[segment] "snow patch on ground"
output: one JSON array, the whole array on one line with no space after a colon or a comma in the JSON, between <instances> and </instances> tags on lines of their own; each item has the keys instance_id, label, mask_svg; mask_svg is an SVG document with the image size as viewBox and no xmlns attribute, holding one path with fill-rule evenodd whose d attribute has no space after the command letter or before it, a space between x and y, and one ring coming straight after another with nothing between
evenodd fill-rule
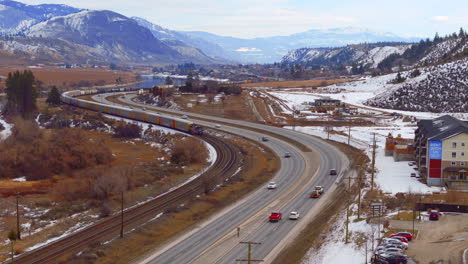
<instances>
[{"instance_id":1,"label":"snow patch on ground","mask_svg":"<svg viewBox=\"0 0 468 264\"><path fill-rule=\"evenodd\" d=\"M0 140L4 140L5 139L11 135L12 125L12 124L7 123L7 122L0 118L0 124L2 124L5 129L1 131L0 132Z\"/></svg>"},{"instance_id":2,"label":"snow patch on ground","mask_svg":"<svg viewBox=\"0 0 468 264\"><path fill-rule=\"evenodd\" d=\"M414 138L415 126L390 126L388 127L353 127L351 130L351 136L350 144L355 147L366 151L369 157L371 157L371 147L373 139L373 135L375 132L377 141L376 164L377 172L375 180L376 184L385 192L393 194L400 192L406 193L410 191L414 193L420 193L439 192L443 189L440 187L431 187L420 182L415 178L410 177L410 173L416 172L406 161L395 162L392 157L385 156L385 137L390 133L395 136L399 134L404 138ZM323 127L295 127L297 131L327 139L328 136ZM348 141L348 137L343 135L331 134L329 139L346 144ZM344 127L335 127L333 130L348 133L348 128ZM285 127L291 130L292 127Z\"/></svg>"}]
</instances>

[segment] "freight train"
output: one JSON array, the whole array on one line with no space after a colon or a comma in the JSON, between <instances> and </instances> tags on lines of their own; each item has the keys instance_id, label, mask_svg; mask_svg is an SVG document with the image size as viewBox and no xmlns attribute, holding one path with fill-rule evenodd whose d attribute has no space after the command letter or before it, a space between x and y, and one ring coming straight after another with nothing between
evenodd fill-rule
<instances>
[{"instance_id":1,"label":"freight train","mask_svg":"<svg viewBox=\"0 0 468 264\"><path fill-rule=\"evenodd\" d=\"M165 127L196 135L201 135L203 132L203 128L191 121L164 115L148 112L138 109L129 107L109 105L80 99L76 97L87 95L115 92L126 92L139 90L141 89L129 88L112 88L108 89L100 89L80 90L64 92L61 96L61 100L63 103L99 112L122 117L134 120L141 121Z\"/></svg>"}]
</instances>

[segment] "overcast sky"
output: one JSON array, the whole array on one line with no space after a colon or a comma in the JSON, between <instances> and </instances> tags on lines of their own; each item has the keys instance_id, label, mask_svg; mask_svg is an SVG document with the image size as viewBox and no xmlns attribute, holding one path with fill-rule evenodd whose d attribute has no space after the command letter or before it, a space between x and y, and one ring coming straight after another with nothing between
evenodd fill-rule
<instances>
[{"instance_id":1,"label":"overcast sky","mask_svg":"<svg viewBox=\"0 0 468 264\"><path fill-rule=\"evenodd\" d=\"M127 16L139 16L169 29L205 31L222 35L247 38L264 36L287 35L317 28L347 27L348 26L366 28L381 32L391 32L401 36L432 37L437 31L442 35L456 31L461 27L468 29L468 0L111 0L107 1L93 0L18 0L28 4L53 3L59 3L87 9L105 9L114 11Z\"/></svg>"}]
</instances>

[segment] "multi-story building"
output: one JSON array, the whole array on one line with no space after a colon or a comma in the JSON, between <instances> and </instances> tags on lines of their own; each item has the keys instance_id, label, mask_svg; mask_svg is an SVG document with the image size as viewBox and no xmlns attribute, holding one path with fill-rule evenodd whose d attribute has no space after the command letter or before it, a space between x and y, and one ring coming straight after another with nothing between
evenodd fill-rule
<instances>
[{"instance_id":1,"label":"multi-story building","mask_svg":"<svg viewBox=\"0 0 468 264\"><path fill-rule=\"evenodd\" d=\"M460 189L468 189L468 121L463 121L447 115L431 120L422 120L418 121L418 127L415 132L415 155L420 175L426 179L428 185L440 185Z\"/></svg>"}]
</instances>

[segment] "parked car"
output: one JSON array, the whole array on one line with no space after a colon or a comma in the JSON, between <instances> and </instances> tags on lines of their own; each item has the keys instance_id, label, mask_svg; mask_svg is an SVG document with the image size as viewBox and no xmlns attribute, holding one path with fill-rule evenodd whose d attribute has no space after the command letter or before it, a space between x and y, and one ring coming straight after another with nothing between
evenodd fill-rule
<instances>
[{"instance_id":1,"label":"parked car","mask_svg":"<svg viewBox=\"0 0 468 264\"><path fill-rule=\"evenodd\" d=\"M386 238L389 239L396 239L402 242L407 243L408 243L408 239L404 237L400 236L396 236L392 238Z\"/></svg>"},{"instance_id":2,"label":"parked car","mask_svg":"<svg viewBox=\"0 0 468 264\"><path fill-rule=\"evenodd\" d=\"M413 235L411 233L407 232L399 232L395 234L391 234L390 237L400 236L404 237L408 239L408 241L411 241L413 237Z\"/></svg>"},{"instance_id":3,"label":"parked car","mask_svg":"<svg viewBox=\"0 0 468 264\"><path fill-rule=\"evenodd\" d=\"M276 222L282 219L282 213L278 211L275 211L271 212L271 213L269 217L269 221L272 222Z\"/></svg>"},{"instance_id":4,"label":"parked car","mask_svg":"<svg viewBox=\"0 0 468 264\"><path fill-rule=\"evenodd\" d=\"M290 212L289 219L292 220L298 220L300 216L301 215L297 212L295 211L291 211L293 212Z\"/></svg>"},{"instance_id":5,"label":"parked car","mask_svg":"<svg viewBox=\"0 0 468 264\"><path fill-rule=\"evenodd\" d=\"M315 190L319 192L321 194L323 194L324 190L325 189L321 186L315 186Z\"/></svg>"},{"instance_id":6,"label":"parked car","mask_svg":"<svg viewBox=\"0 0 468 264\"><path fill-rule=\"evenodd\" d=\"M408 247L408 243L402 242L398 240L394 241L396 240L391 240L389 241L384 241L382 242L382 246L393 246L404 249L406 250Z\"/></svg>"},{"instance_id":7,"label":"parked car","mask_svg":"<svg viewBox=\"0 0 468 264\"><path fill-rule=\"evenodd\" d=\"M399 248L393 247L389 247L391 248L378 249L377 252L381 255L386 254L399 253L403 253L403 250Z\"/></svg>"},{"instance_id":8,"label":"parked car","mask_svg":"<svg viewBox=\"0 0 468 264\"><path fill-rule=\"evenodd\" d=\"M389 254L384 254L379 256L379 259L387 261L386 262L386 263L393 264L406 264L408 260L408 257L405 255L398 253L391 253Z\"/></svg>"},{"instance_id":9,"label":"parked car","mask_svg":"<svg viewBox=\"0 0 468 264\"><path fill-rule=\"evenodd\" d=\"M429 220L434 221L440 220L439 219L440 214L439 212L435 210L431 210L429 214Z\"/></svg>"},{"instance_id":10,"label":"parked car","mask_svg":"<svg viewBox=\"0 0 468 264\"><path fill-rule=\"evenodd\" d=\"M267 189L276 189L277 188L277 184L274 182L270 182L269 184L268 182Z\"/></svg>"},{"instance_id":11,"label":"parked car","mask_svg":"<svg viewBox=\"0 0 468 264\"><path fill-rule=\"evenodd\" d=\"M330 171L330 175L337 175L337 170L335 169L331 169Z\"/></svg>"},{"instance_id":12,"label":"parked car","mask_svg":"<svg viewBox=\"0 0 468 264\"><path fill-rule=\"evenodd\" d=\"M319 194L321 193L315 190L311 193L310 197L313 198L319 198L321 194Z\"/></svg>"},{"instance_id":13,"label":"parked car","mask_svg":"<svg viewBox=\"0 0 468 264\"><path fill-rule=\"evenodd\" d=\"M289 152L285 152L284 157L287 158L291 157L291 153Z\"/></svg>"}]
</instances>

